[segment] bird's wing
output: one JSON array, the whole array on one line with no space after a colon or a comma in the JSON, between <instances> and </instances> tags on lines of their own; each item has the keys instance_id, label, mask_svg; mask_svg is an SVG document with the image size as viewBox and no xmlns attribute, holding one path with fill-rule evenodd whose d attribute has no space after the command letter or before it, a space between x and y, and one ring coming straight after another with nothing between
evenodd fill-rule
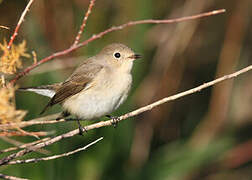
<instances>
[{"instance_id":1,"label":"bird's wing","mask_svg":"<svg viewBox=\"0 0 252 180\"><path fill-rule=\"evenodd\" d=\"M47 105L43 110L41 114L45 112L47 108L59 103L63 102L66 99L78 93L84 89L87 88L88 90L89 86L88 85L90 84L96 75L100 72L103 67L102 65L96 64L89 60L91 60L92 59L85 61L80 67L76 69L72 75L64 82L62 83L61 87L57 89L55 94Z\"/></svg>"}]
</instances>

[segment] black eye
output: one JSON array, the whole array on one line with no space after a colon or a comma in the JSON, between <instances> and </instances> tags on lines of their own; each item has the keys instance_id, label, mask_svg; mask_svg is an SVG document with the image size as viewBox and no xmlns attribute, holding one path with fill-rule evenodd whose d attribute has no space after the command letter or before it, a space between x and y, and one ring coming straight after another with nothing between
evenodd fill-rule
<instances>
[{"instance_id":1,"label":"black eye","mask_svg":"<svg viewBox=\"0 0 252 180\"><path fill-rule=\"evenodd\" d=\"M121 54L117 52L117 53L114 54L115 59L116 58L120 58L121 56Z\"/></svg>"}]
</instances>

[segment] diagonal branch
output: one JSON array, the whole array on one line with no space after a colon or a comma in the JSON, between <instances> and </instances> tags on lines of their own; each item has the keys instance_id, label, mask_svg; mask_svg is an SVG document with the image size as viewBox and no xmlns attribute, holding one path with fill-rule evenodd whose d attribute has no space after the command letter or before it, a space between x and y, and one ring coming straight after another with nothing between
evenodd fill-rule
<instances>
[{"instance_id":1,"label":"diagonal branch","mask_svg":"<svg viewBox=\"0 0 252 180\"><path fill-rule=\"evenodd\" d=\"M57 114L50 115L43 117L38 118L28 121L24 121L5 124L0 124L0 130L11 129L15 129L17 127L22 128L27 126L36 125L41 124L39 125L46 124L52 124L57 122L61 122L65 120L61 120L55 121L57 120L48 121L48 119L55 119L61 114L59 113L55 113Z\"/></svg>"},{"instance_id":2,"label":"diagonal branch","mask_svg":"<svg viewBox=\"0 0 252 180\"><path fill-rule=\"evenodd\" d=\"M29 10L29 9L32 4L34 0L30 0L26 7L21 15L21 16L18 22L14 32L10 39L10 40L7 47L9 50L14 40L18 33L18 31L20 27L20 26L24 20L25 15L26 15Z\"/></svg>"},{"instance_id":3,"label":"diagonal branch","mask_svg":"<svg viewBox=\"0 0 252 180\"><path fill-rule=\"evenodd\" d=\"M219 9L221 10L216 10L204 13L201 13L196 15L188 16L180 18L161 20L155 20L151 19L135 21L131 21L127 23L118 26L114 26L106 30L95 35L94 35L88 39L67 49L57 52L49 56L44 58L36 63L35 63L28 67L22 72L18 73L14 79L12 79L10 83L13 84L19 79L28 73L32 70L40 65L57 57L59 57L68 54L73 51L80 48L97 39L98 39L111 32L121 30L127 27L133 26L141 24L167 24L176 23L189 20L197 19L209 16L220 14L225 12L225 9Z\"/></svg>"},{"instance_id":4,"label":"diagonal branch","mask_svg":"<svg viewBox=\"0 0 252 180\"><path fill-rule=\"evenodd\" d=\"M1 28L9 30L10 28L6 26L0 25L0 29Z\"/></svg>"},{"instance_id":5,"label":"diagonal branch","mask_svg":"<svg viewBox=\"0 0 252 180\"><path fill-rule=\"evenodd\" d=\"M87 11L83 19L83 21L79 31L72 46L74 46L78 44L80 39L81 34L82 34L87 22L87 20L89 16L90 15L95 2L95 0L90 0L89 6Z\"/></svg>"},{"instance_id":6,"label":"diagonal branch","mask_svg":"<svg viewBox=\"0 0 252 180\"><path fill-rule=\"evenodd\" d=\"M12 176L6 175L0 173L0 177L1 179L10 180L29 180L27 179L21 178Z\"/></svg>"},{"instance_id":7,"label":"diagonal branch","mask_svg":"<svg viewBox=\"0 0 252 180\"><path fill-rule=\"evenodd\" d=\"M118 117L118 121L121 121L126 119L130 117L133 117L151 109L167 102L172 101L177 99L200 91L204 89L212 86L223 81L234 78L238 76L251 70L252 70L252 65L250 65L242 69L231 74L227 75L224 76L209 82L205 83L204 84L186 91L176 94L172 96L166 97L160 100L148 105ZM79 129L76 129L61 135L54 137L47 141L42 143L39 143L33 146L29 149L25 149L20 151L16 153L14 153L4 158L0 159L0 166L6 164L12 160L19 157L23 156L28 153L32 152L37 149L50 145L63 139L71 137L76 135L79 134ZM101 127L110 126L114 124L114 120L109 120L107 121L103 121L89 125L84 127L86 131L93 129L99 128Z\"/></svg>"},{"instance_id":8,"label":"diagonal branch","mask_svg":"<svg viewBox=\"0 0 252 180\"><path fill-rule=\"evenodd\" d=\"M85 146L69 152L58 155L51 156L42 158L35 158L23 160L10 161L12 162L6 163L9 165L17 164L32 163L36 163L40 161L44 161L56 159L63 157L69 156L78 152L86 150L87 148L95 144L103 139L103 137L100 137L100 138L92 142Z\"/></svg>"},{"instance_id":9,"label":"diagonal branch","mask_svg":"<svg viewBox=\"0 0 252 180\"><path fill-rule=\"evenodd\" d=\"M39 143L44 142L50 139L49 137L45 138L39 140L24 144L18 146L12 147L6 149L0 150L0 154L12 151L19 149L28 148L34 145ZM39 149L37 151L44 154L48 154L49 152L47 150Z\"/></svg>"}]
</instances>

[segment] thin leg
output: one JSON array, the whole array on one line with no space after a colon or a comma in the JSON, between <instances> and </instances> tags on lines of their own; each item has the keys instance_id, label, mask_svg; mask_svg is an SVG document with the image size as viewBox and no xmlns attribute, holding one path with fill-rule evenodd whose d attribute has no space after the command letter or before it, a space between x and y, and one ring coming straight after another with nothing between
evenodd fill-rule
<instances>
[{"instance_id":1,"label":"thin leg","mask_svg":"<svg viewBox=\"0 0 252 180\"><path fill-rule=\"evenodd\" d=\"M83 135L84 131L87 132L87 130L83 127L82 126L80 122L80 119L78 118L73 119L75 118L67 118L67 119L65 118L72 114L68 113L70 112L65 111L64 110L56 120L59 120L64 118L66 121L77 121L79 130L79 134L82 135Z\"/></svg>"},{"instance_id":2,"label":"thin leg","mask_svg":"<svg viewBox=\"0 0 252 180\"><path fill-rule=\"evenodd\" d=\"M112 124L114 128L116 128L119 121L120 120L119 117L108 115L105 116L111 119L112 119Z\"/></svg>"},{"instance_id":3,"label":"thin leg","mask_svg":"<svg viewBox=\"0 0 252 180\"><path fill-rule=\"evenodd\" d=\"M81 125L80 120L81 119L77 119L77 121L79 129L79 134L82 135L83 135L84 131L87 132L87 130Z\"/></svg>"}]
</instances>

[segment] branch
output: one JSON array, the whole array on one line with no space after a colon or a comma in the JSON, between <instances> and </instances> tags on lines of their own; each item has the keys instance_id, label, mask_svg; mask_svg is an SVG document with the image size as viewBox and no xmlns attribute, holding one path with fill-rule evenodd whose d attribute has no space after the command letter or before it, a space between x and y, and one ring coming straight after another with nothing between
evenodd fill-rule
<instances>
[{"instance_id":1,"label":"branch","mask_svg":"<svg viewBox=\"0 0 252 180\"><path fill-rule=\"evenodd\" d=\"M46 116L38 118L28 121L23 121L16 123L0 124L0 130L3 129L1 130L8 129L13 129L17 127L22 128L27 126L36 125L41 124L39 125L48 124L52 124L58 122L62 122L62 120L56 121L57 120L48 121L48 119L56 119L60 114L61 113L57 113L55 114Z\"/></svg>"},{"instance_id":2,"label":"branch","mask_svg":"<svg viewBox=\"0 0 252 180\"><path fill-rule=\"evenodd\" d=\"M82 151L86 150L87 148L95 144L103 139L103 137L100 137L100 138L96 140L81 148L76 149L76 150L65 153L58 155L51 156L42 158L35 158L23 160L20 160L12 161L6 164L10 165L17 164L32 163L36 163L40 161L44 161L56 159L63 157L65 157L76 153Z\"/></svg>"},{"instance_id":3,"label":"branch","mask_svg":"<svg viewBox=\"0 0 252 180\"><path fill-rule=\"evenodd\" d=\"M252 65L249 66L244 68L231 74L227 75L224 76L204 84L186 91L176 94L172 96L166 97L160 100L148 105L118 117L118 121L121 121L126 119L140 114L146 111L148 111L158 106L167 102L172 101L185 96L198 92L206 88L214 85L223 81L234 78L241 74L245 73L251 70L252 70ZM76 129L69 132L55 137L45 142L34 145L32 148L22 150L16 153L14 153L0 160L0 166L6 164L15 158L21 157L22 156L37 149L50 145L63 139L71 137L75 135L79 134L79 129ZM114 124L114 120L109 120L107 121L103 121L89 125L84 127L86 131L93 129L99 128L101 127L110 126Z\"/></svg>"},{"instance_id":4,"label":"branch","mask_svg":"<svg viewBox=\"0 0 252 180\"><path fill-rule=\"evenodd\" d=\"M21 16L18 22L14 32L10 39L10 40L7 47L9 50L14 40L18 33L18 31L20 27L20 26L24 20L25 15L26 15L29 10L29 9L32 4L34 0L30 0L26 7L21 15Z\"/></svg>"},{"instance_id":5,"label":"branch","mask_svg":"<svg viewBox=\"0 0 252 180\"><path fill-rule=\"evenodd\" d=\"M91 42L102 37L107 34L114 31L121 30L127 27L133 26L141 24L168 24L191 20L200 18L214 15L224 13L226 9L219 9L221 10L216 10L191 16L188 16L180 18L161 20L155 20L151 19L135 21L131 21L127 23L118 26L114 26L104 31L92 36L92 37L76 45L62 51L57 52L49 56L44 58L38 62L33 64L25 69L23 72L18 73L14 79L12 79L10 83L13 84L19 79L28 73L32 70L40 65L57 57L59 57L67 54L86 45Z\"/></svg>"},{"instance_id":6,"label":"branch","mask_svg":"<svg viewBox=\"0 0 252 180\"><path fill-rule=\"evenodd\" d=\"M24 132L16 131L2 131L4 132L0 132L0 136L4 136L4 137L8 136L6 137L13 136L27 136L27 135L36 137L37 139L38 137L39 136L46 136L50 134L50 133L42 131L40 132L28 132L22 131Z\"/></svg>"},{"instance_id":7,"label":"branch","mask_svg":"<svg viewBox=\"0 0 252 180\"><path fill-rule=\"evenodd\" d=\"M87 11L83 19L83 21L79 31L74 42L72 46L74 46L78 44L80 39L81 34L82 34L84 29L86 25L87 20L89 16L90 15L95 2L95 0L90 0L89 6Z\"/></svg>"},{"instance_id":8,"label":"branch","mask_svg":"<svg viewBox=\"0 0 252 180\"><path fill-rule=\"evenodd\" d=\"M29 148L34 145L39 143L44 142L50 139L49 137L42 139L28 143L20 145L15 147L11 147L6 149L0 150L0 154L7 152L13 151L18 149ZM49 152L45 150L41 151L42 149L41 150L39 149L38 149L39 151L38 152L46 154L50 153Z\"/></svg>"},{"instance_id":9,"label":"branch","mask_svg":"<svg viewBox=\"0 0 252 180\"><path fill-rule=\"evenodd\" d=\"M29 180L27 179L22 178L11 176L5 175L0 173L0 177L1 179L12 180Z\"/></svg>"},{"instance_id":10,"label":"branch","mask_svg":"<svg viewBox=\"0 0 252 180\"><path fill-rule=\"evenodd\" d=\"M0 25L0 29L1 28L9 30L10 28L6 26Z\"/></svg>"}]
</instances>

